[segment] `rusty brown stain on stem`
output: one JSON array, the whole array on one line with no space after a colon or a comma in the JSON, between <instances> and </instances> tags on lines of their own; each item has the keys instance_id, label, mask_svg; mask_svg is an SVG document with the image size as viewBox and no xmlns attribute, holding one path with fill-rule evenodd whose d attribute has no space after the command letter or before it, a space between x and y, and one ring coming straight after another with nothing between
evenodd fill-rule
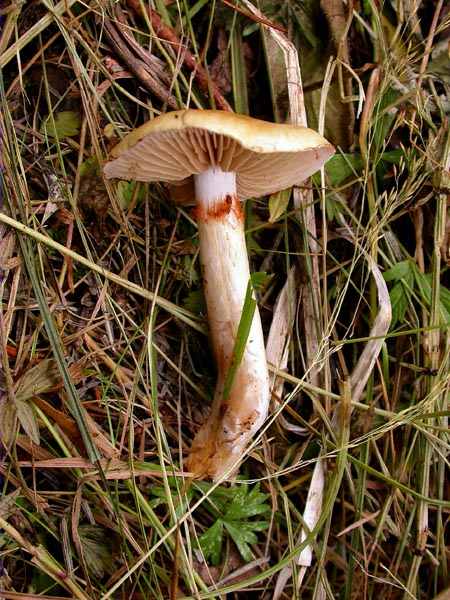
<instances>
[{"instance_id":1,"label":"rusty brown stain on stem","mask_svg":"<svg viewBox=\"0 0 450 600\"><path fill-rule=\"evenodd\" d=\"M198 221L206 222L210 220L223 220L232 215L239 221L244 221L244 214L242 209L241 202L237 196L233 195L226 195L223 200L215 202L213 206L208 207L200 206L195 207L193 212L194 218Z\"/></svg>"}]
</instances>

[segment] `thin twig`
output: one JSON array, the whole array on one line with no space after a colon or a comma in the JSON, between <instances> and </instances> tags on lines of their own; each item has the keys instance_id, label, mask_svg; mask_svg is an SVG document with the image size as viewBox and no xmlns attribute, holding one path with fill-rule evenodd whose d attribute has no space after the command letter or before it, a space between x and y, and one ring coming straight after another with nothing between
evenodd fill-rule
<instances>
[{"instance_id":1,"label":"thin twig","mask_svg":"<svg viewBox=\"0 0 450 600\"><path fill-rule=\"evenodd\" d=\"M154 30L155 35L171 44L174 50L178 51L182 60L188 69L193 72L196 81L200 89L206 94L211 94L217 108L228 111L232 111L232 108L223 96L204 68L200 65L191 52L181 42L173 30L164 23L158 13L154 10L148 7L147 12ZM127 4L135 11L137 15L142 15L142 10L140 0L127 0Z\"/></svg>"},{"instance_id":2,"label":"thin twig","mask_svg":"<svg viewBox=\"0 0 450 600\"><path fill-rule=\"evenodd\" d=\"M129 70L134 73L144 87L158 97L162 101L168 104L171 108L175 109L179 108L176 98L152 75L149 69L144 61L134 56L122 39L111 20L105 18L104 23L105 32L114 51L122 60Z\"/></svg>"}]
</instances>

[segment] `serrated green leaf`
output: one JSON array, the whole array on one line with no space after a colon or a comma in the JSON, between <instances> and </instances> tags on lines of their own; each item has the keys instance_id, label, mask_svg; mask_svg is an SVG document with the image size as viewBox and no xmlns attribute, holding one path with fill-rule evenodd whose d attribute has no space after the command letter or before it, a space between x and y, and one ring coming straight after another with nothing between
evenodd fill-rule
<instances>
[{"instance_id":1,"label":"serrated green leaf","mask_svg":"<svg viewBox=\"0 0 450 600\"><path fill-rule=\"evenodd\" d=\"M257 539L255 534L251 532L246 531L242 528L240 523L235 524L230 522L225 522L224 525L230 535L238 550L241 555L246 562L250 562L253 558L253 554L248 544L249 543L256 543Z\"/></svg>"},{"instance_id":2,"label":"serrated green leaf","mask_svg":"<svg viewBox=\"0 0 450 600\"><path fill-rule=\"evenodd\" d=\"M229 521L225 521L224 523L226 527L228 526L232 529L238 529L239 533L239 539L243 542L251 544L257 544L257 537L253 530L252 523L242 523L239 521L235 522Z\"/></svg>"},{"instance_id":3,"label":"serrated green leaf","mask_svg":"<svg viewBox=\"0 0 450 600\"><path fill-rule=\"evenodd\" d=\"M263 531L268 529L269 525L268 521L251 521L246 523L242 523L239 525L245 528L248 529L250 528L253 531Z\"/></svg>"},{"instance_id":4,"label":"serrated green leaf","mask_svg":"<svg viewBox=\"0 0 450 600\"><path fill-rule=\"evenodd\" d=\"M431 286L430 282L424 274L416 267L414 270L414 276L415 280L421 299L429 306L431 302Z\"/></svg>"},{"instance_id":5,"label":"serrated green leaf","mask_svg":"<svg viewBox=\"0 0 450 600\"><path fill-rule=\"evenodd\" d=\"M270 195L269 201L269 222L274 223L280 219L284 215L286 211L288 206L292 188L288 188Z\"/></svg>"},{"instance_id":6,"label":"serrated green leaf","mask_svg":"<svg viewBox=\"0 0 450 600\"><path fill-rule=\"evenodd\" d=\"M247 494L247 498L251 501L259 502L257 503L263 502L268 499L269 495L260 491L260 484L258 483L252 488L247 488L248 492Z\"/></svg>"},{"instance_id":7,"label":"serrated green leaf","mask_svg":"<svg viewBox=\"0 0 450 600\"><path fill-rule=\"evenodd\" d=\"M80 116L76 111L62 111L55 114L53 120L50 114L41 126L41 132L46 134L47 136L59 139L78 135L81 123Z\"/></svg>"},{"instance_id":8,"label":"serrated green leaf","mask_svg":"<svg viewBox=\"0 0 450 600\"><path fill-rule=\"evenodd\" d=\"M210 503L205 506L211 507L214 515L217 516L215 513L216 510L223 514L225 513L226 507L230 501L234 496L236 489L234 488L228 488L222 486L216 487L210 496ZM209 491L212 485L208 482L204 481L195 481L195 487L205 494ZM212 508L213 504L214 508Z\"/></svg>"},{"instance_id":9,"label":"serrated green leaf","mask_svg":"<svg viewBox=\"0 0 450 600\"><path fill-rule=\"evenodd\" d=\"M248 544L253 544L257 542L256 533L268 529L269 523L265 520L251 520L251 517L265 513L270 512L270 507L265 503L270 495L260 492L259 486L240 485L235 487L228 488L220 486L214 489L204 506L215 518L214 524L210 527L199 537L198 543L206 559L216 566L220 562L223 543L224 530L226 530L236 545L242 557L248 561L252 559L252 553ZM155 505L166 502L167 495L163 486L152 486L152 494L157 497L149 502ZM187 503L191 500L193 493L200 490L202 494L209 492L212 484L207 482L197 481L188 494ZM175 478L169 478L169 485L173 488L176 484ZM184 513L187 509L187 504L180 507Z\"/></svg>"},{"instance_id":10,"label":"serrated green leaf","mask_svg":"<svg viewBox=\"0 0 450 600\"><path fill-rule=\"evenodd\" d=\"M204 556L206 560L211 559L211 563L215 565L219 564L220 560L223 538L223 528L224 522L219 518L206 532L199 537L199 544Z\"/></svg>"},{"instance_id":11,"label":"serrated green leaf","mask_svg":"<svg viewBox=\"0 0 450 600\"><path fill-rule=\"evenodd\" d=\"M270 510L268 506L264 503L268 499L268 495L259 492L257 485L248 493L248 488L245 486L240 486L225 514L224 519L227 521L244 520L251 516L262 514Z\"/></svg>"}]
</instances>

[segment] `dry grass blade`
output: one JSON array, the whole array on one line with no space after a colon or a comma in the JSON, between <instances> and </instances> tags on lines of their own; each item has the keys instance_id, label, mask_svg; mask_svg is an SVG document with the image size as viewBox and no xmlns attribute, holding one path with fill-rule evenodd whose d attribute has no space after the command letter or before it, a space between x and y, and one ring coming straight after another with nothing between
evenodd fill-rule
<instances>
[{"instance_id":1,"label":"dry grass blade","mask_svg":"<svg viewBox=\"0 0 450 600\"><path fill-rule=\"evenodd\" d=\"M131 72L141 81L142 85L157 96L161 100L173 109L178 109L178 104L175 97L170 93L169 89L165 89L161 82L157 78L153 76L152 71L146 63L138 57L134 56L120 35L120 31L111 20L105 19L104 23L105 31L112 47L114 52L118 55Z\"/></svg>"},{"instance_id":2,"label":"dry grass blade","mask_svg":"<svg viewBox=\"0 0 450 600\"><path fill-rule=\"evenodd\" d=\"M47 552L44 548L34 546L30 543L13 527L0 516L0 526L21 548L32 556L32 562L37 565L52 578L72 593L74 598L78 600L89 600L88 596L86 596L81 588Z\"/></svg>"},{"instance_id":3,"label":"dry grass blade","mask_svg":"<svg viewBox=\"0 0 450 600\"><path fill-rule=\"evenodd\" d=\"M218 109L226 110L228 111L232 110L229 104L212 81L203 67L195 58L187 47L184 47L173 30L165 24L155 10L148 8L147 10L155 35L162 39L167 41L172 47L180 53L180 58L193 73L196 80L203 92L208 93L211 91L212 99L215 103ZM143 5L137 0L127 0L127 4L139 15L142 15Z\"/></svg>"},{"instance_id":4,"label":"dry grass blade","mask_svg":"<svg viewBox=\"0 0 450 600\"><path fill-rule=\"evenodd\" d=\"M286 282L278 296L274 307L271 326L269 332L266 345L266 354L268 363L273 366L278 370L285 370L288 365L288 353L295 315L297 303L296 278L296 268L292 267L288 275ZM281 401L283 394L284 382L273 374L271 384L272 396L277 402Z\"/></svg>"},{"instance_id":5,"label":"dry grass blade","mask_svg":"<svg viewBox=\"0 0 450 600\"><path fill-rule=\"evenodd\" d=\"M367 258L368 264L376 284L378 295L378 311L368 338L373 338L366 344L362 353L350 377L352 393L352 400L358 402L360 399L367 382L373 371L377 359L379 355L384 342L385 337L390 327L392 315L391 303L386 283L382 276L380 269L368 255Z\"/></svg>"}]
</instances>

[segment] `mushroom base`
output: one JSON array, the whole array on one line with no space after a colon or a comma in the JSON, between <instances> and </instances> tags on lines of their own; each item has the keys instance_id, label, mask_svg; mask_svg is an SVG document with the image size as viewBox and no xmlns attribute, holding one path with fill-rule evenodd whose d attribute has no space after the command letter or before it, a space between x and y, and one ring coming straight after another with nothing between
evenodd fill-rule
<instances>
[{"instance_id":1,"label":"mushroom base","mask_svg":"<svg viewBox=\"0 0 450 600\"><path fill-rule=\"evenodd\" d=\"M218 378L210 416L195 437L187 463L187 468L197 477L208 477L216 480L227 475L231 476L242 458L249 442L266 418L269 404L269 381L263 335L258 308L255 312L243 357L235 375L227 400L223 398L224 384L231 362L237 332L241 316L250 275L244 231L244 218L240 202L236 195L235 174L211 169L195 178L197 206L196 211L200 243L200 254L211 339L218 371Z\"/></svg>"}]
</instances>

